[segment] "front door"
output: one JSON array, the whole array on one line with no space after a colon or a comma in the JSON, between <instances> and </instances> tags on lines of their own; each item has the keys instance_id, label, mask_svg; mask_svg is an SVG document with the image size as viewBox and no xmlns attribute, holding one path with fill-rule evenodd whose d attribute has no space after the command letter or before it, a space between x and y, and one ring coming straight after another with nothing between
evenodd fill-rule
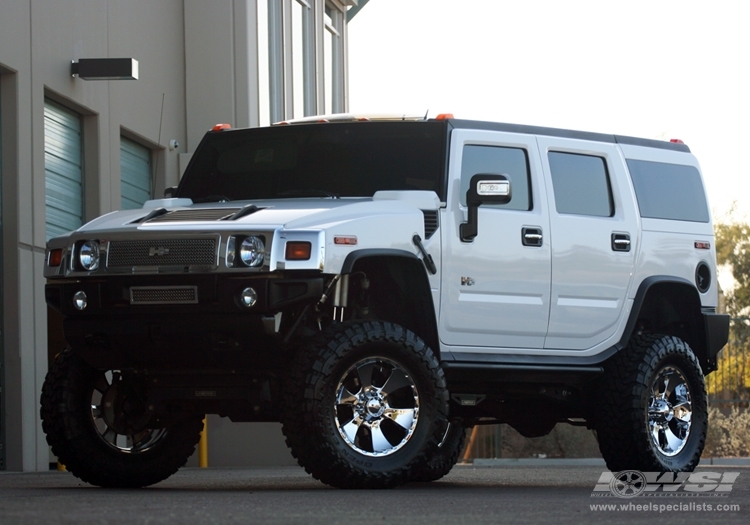
<instances>
[{"instance_id":1,"label":"front door","mask_svg":"<svg viewBox=\"0 0 750 525\"><path fill-rule=\"evenodd\" d=\"M534 136L490 131L454 130L451 139L448 204L441 222L443 251L440 320L441 343L456 353L495 353L501 348L542 348L547 330L550 302L550 231L538 151ZM503 174L511 181L512 199L507 205L480 205L478 213L478 235L470 242L462 242L459 234L460 226L467 218L466 194L471 176L482 173Z\"/></svg>"}]
</instances>

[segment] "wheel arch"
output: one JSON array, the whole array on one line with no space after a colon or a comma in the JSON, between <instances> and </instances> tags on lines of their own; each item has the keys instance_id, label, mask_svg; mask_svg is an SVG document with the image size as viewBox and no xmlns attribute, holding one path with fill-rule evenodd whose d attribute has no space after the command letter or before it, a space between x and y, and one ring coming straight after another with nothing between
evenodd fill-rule
<instances>
[{"instance_id":1,"label":"wheel arch","mask_svg":"<svg viewBox=\"0 0 750 525\"><path fill-rule=\"evenodd\" d=\"M439 359L440 350L435 310L429 281L423 261L411 252L394 249L365 249L350 253L342 266L341 274L365 273L371 281L371 298L373 309L379 313L378 317L382 320L397 323L412 331L424 340ZM378 288L378 282L391 284L386 289Z\"/></svg>"},{"instance_id":2,"label":"wheel arch","mask_svg":"<svg viewBox=\"0 0 750 525\"><path fill-rule=\"evenodd\" d=\"M634 334L643 331L677 336L689 344L704 369L709 365L710 358L706 342L706 333L702 313L700 296L694 284L684 279L668 276L651 276L643 281L639 286L627 326L620 345L624 347Z\"/></svg>"}]
</instances>

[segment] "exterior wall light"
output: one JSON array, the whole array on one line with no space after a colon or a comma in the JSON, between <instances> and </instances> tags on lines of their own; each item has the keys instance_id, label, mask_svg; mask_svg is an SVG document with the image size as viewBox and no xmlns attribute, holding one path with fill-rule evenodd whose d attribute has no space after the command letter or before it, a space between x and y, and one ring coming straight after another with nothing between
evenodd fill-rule
<instances>
[{"instance_id":1,"label":"exterior wall light","mask_svg":"<svg viewBox=\"0 0 750 525\"><path fill-rule=\"evenodd\" d=\"M71 62L71 75L86 80L137 80L139 77L139 65L137 60L132 58L105 58L83 59Z\"/></svg>"}]
</instances>

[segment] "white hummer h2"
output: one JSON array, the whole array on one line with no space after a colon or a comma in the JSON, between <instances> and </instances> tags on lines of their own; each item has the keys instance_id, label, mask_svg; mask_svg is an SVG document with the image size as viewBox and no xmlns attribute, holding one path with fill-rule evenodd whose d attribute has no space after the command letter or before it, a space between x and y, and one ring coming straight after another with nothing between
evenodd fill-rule
<instances>
[{"instance_id":1,"label":"white hummer h2","mask_svg":"<svg viewBox=\"0 0 750 525\"><path fill-rule=\"evenodd\" d=\"M698 464L708 428L705 380L728 336L728 316L717 314L716 267L712 224L698 163L684 144L565 130L459 120L442 115L435 119L359 119L347 116L235 131L221 125L206 134L178 187L140 209L110 213L48 243L46 300L64 316L65 349L51 366L42 392L41 413L49 444L68 470L89 483L104 486L145 486L168 478L193 454L206 412L238 421L280 421L292 452L308 473L330 485L351 488L379 488L440 478L455 464L468 426L506 422L528 437L546 435L559 421L593 427L610 470L690 471Z\"/></svg>"}]
</instances>

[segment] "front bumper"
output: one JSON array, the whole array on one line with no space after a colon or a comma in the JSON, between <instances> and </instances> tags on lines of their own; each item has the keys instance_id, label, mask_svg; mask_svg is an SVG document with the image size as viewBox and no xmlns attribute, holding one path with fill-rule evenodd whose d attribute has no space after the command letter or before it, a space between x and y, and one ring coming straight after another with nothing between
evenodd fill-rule
<instances>
[{"instance_id":1,"label":"front bumper","mask_svg":"<svg viewBox=\"0 0 750 525\"><path fill-rule=\"evenodd\" d=\"M278 327L274 315L283 310L292 310L318 301L323 293L324 276L315 275L231 277L219 276L139 276L52 282L46 285L47 303L62 314L65 340L82 358L97 368L221 369L244 370L272 369L280 366L281 352L284 348L281 337L274 329ZM188 304L133 304L132 288L143 289L162 289L190 288L195 290L197 300ZM256 290L258 299L252 307L243 306L239 299L242 291L249 286ZM84 291L88 305L81 311L74 306L74 295Z\"/></svg>"}]
</instances>

